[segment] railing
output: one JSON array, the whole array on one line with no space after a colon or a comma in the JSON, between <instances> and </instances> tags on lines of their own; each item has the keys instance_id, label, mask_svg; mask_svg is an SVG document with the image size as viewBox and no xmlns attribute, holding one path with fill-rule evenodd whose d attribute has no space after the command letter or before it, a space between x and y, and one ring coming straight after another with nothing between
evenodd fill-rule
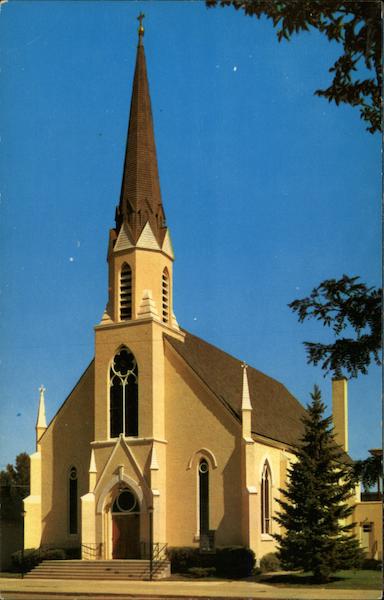
<instances>
[{"instance_id":1,"label":"railing","mask_svg":"<svg viewBox=\"0 0 384 600\"><path fill-rule=\"evenodd\" d=\"M85 560L97 560L102 558L102 554L103 544L101 543L89 543L87 544L81 544L81 558Z\"/></svg>"},{"instance_id":2,"label":"railing","mask_svg":"<svg viewBox=\"0 0 384 600\"><path fill-rule=\"evenodd\" d=\"M167 556L166 555L167 543L157 542L152 544L152 558L153 562L166 560ZM141 556L147 560L151 560L151 555L150 544L146 542L141 542Z\"/></svg>"},{"instance_id":3,"label":"railing","mask_svg":"<svg viewBox=\"0 0 384 600\"><path fill-rule=\"evenodd\" d=\"M167 543L158 543L160 542L153 544L152 555L153 561L165 560L167 557L166 551L167 549Z\"/></svg>"}]
</instances>

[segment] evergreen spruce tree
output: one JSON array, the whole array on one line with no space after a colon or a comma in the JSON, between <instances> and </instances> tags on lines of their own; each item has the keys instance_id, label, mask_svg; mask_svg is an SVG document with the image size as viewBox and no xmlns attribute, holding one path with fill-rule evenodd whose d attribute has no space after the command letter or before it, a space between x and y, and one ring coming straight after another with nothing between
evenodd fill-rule
<instances>
[{"instance_id":1,"label":"evergreen spruce tree","mask_svg":"<svg viewBox=\"0 0 384 600\"><path fill-rule=\"evenodd\" d=\"M280 490L282 498L277 500L281 507L275 520L283 527L283 533L275 536L279 545L279 558L286 569L301 569L312 572L315 582L326 582L332 573L339 569L357 566L362 557L358 542L352 532L353 524L347 521L353 510L353 505L347 503L353 492L353 477L351 467L343 461L343 452L333 438L331 418L324 418L324 409L319 388L315 386L311 395L312 400L303 419L304 433L299 447L296 452L297 460L289 469L289 477L287 490Z\"/></svg>"}]
</instances>

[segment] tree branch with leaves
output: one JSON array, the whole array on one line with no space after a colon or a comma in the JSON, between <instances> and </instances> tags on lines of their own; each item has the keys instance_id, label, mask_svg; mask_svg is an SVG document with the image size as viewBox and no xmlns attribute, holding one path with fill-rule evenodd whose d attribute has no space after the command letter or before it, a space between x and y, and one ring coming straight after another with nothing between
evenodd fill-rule
<instances>
[{"instance_id":1,"label":"tree branch with leaves","mask_svg":"<svg viewBox=\"0 0 384 600\"><path fill-rule=\"evenodd\" d=\"M225 7L230 6L243 11L245 15L258 18L265 17L270 20L277 31L277 37L279 41L291 39L292 35L315 29L324 34L330 42L334 41L342 45L343 52L329 69L333 77L332 83L325 89L316 89L315 94L337 104L344 103L359 108L361 117L366 123L368 132L381 131L382 89L381 47L382 43L381 22L381 3L376 0L366 0L341 2L334 0L321 1L317 0L206 0L206 6L211 7L220 6Z\"/></svg>"},{"instance_id":2,"label":"tree branch with leaves","mask_svg":"<svg viewBox=\"0 0 384 600\"><path fill-rule=\"evenodd\" d=\"M307 352L307 363L315 365L320 364L326 375L331 372L334 377L348 376L353 379L360 373L365 374L372 361L380 366L381 335L382 291L378 288L368 287L363 283L359 282L359 276L351 277L344 275L339 280L331 279L323 281L318 287L314 288L308 297L295 300L288 305L298 316L299 322L309 319L315 319L332 330L336 337L348 328L355 333L355 337L338 337L334 343L326 344L318 342L304 342Z\"/></svg>"}]
</instances>

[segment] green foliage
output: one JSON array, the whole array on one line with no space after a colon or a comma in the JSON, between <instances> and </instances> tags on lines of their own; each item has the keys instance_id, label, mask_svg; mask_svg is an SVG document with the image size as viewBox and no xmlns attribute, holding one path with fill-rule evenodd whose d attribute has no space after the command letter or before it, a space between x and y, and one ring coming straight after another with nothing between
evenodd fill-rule
<instances>
[{"instance_id":1,"label":"green foliage","mask_svg":"<svg viewBox=\"0 0 384 600\"><path fill-rule=\"evenodd\" d=\"M381 570L382 568L382 561L374 559L375 558L366 558L364 559L363 559L359 568L363 570Z\"/></svg>"},{"instance_id":2,"label":"green foliage","mask_svg":"<svg viewBox=\"0 0 384 600\"><path fill-rule=\"evenodd\" d=\"M383 458L382 453L376 453L364 460L355 461L354 466L354 473L357 480L361 481L365 492L377 484L379 494L381 492L380 483L383 477Z\"/></svg>"},{"instance_id":3,"label":"green foliage","mask_svg":"<svg viewBox=\"0 0 384 600\"><path fill-rule=\"evenodd\" d=\"M236 579L250 575L255 563L255 557L253 551L247 548L240 546L218 547L214 553L201 553L199 548L189 547L171 547L167 549L167 556L171 563L171 567L172 573L182 573L187 574L196 569L215 569L218 576Z\"/></svg>"},{"instance_id":4,"label":"green foliage","mask_svg":"<svg viewBox=\"0 0 384 600\"><path fill-rule=\"evenodd\" d=\"M333 77L332 84L327 88L314 93L338 104L343 103L360 108L360 116L367 124L367 130L373 133L381 130L381 89L382 85L381 62L381 9L379 0L362 1L314 0L288 0L284 1L268 0L206 0L207 7L222 6L232 6L237 10L243 10L245 14L259 19L263 17L270 19L277 30L278 40L290 40L292 35L308 31L312 28L324 34L329 41L334 41L342 45L343 52L329 70ZM358 73L359 69L367 75L360 79Z\"/></svg>"},{"instance_id":5,"label":"green foliage","mask_svg":"<svg viewBox=\"0 0 384 600\"><path fill-rule=\"evenodd\" d=\"M216 552L216 571L218 576L236 579L242 578L251 575L255 562L255 556L253 551L248 548L241 546L229 546L227 547L218 548Z\"/></svg>"},{"instance_id":6,"label":"green foliage","mask_svg":"<svg viewBox=\"0 0 384 600\"><path fill-rule=\"evenodd\" d=\"M66 558L66 554L65 550L58 548L33 548L31 549L25 549L24 552L20 550L12 554L12 562L15 569L19 571L27 572L44 560L63 560Z\"/></svg>"},{"instance_id":7,"label":"green foliage","mask_svg":"<svg viewBox=\"0 0 384 600\"><path fill-rule=\"evenodd\" d=\"M194 578L205 578L214 576L216 574L216 570L215 567L193 567L188 569L186 574Z\"/></svg>"},{"instance_id":8,"label":"green foliage","mask_svg":"<svg viewBox=\"0 0 384 600\"><path fill-rule=\"evenodd\" d=\"M189 568L203 567L206 566L202 564L202 556L200 553L199 548L191 547L167 547L167 557L171 564L171 571L174 573L187 573Z\"/></svg>"},{"instance_id":9,"label":"green foliage","mask_svg":"<svg viewBox=\"0 0 384 600\"><path fill-rule=\"evenodd\" d=\"M351 531L354 524L348 521L353 509L353 504L347 504L353 493L353 484L352 469L343 462L343 453L334 440L331 418L323 418L324 408L319 389L315 386L311 402L303 419L304 433L299 447L296 453L297 460L290 468L287 490L280 490L282 498L276 500L282 509L277 514L276 520L284 529L284 533L275 535L279 545L278 555L285 569L302 569L313 573L314 580L320 582L328 580L331 574L339 569L357 566L362 556L358 542Z\"/></svg>"},{"instance_id":10,"label":"green foliage","mask_svg":"<svg viewBox=\"0 0 384 600\"><path fill-rule=\"evenodd\" d=\"M326 598L333 598L335 597L330 590L334 589L349 590L377 590L377 593L382 587L382 580L381 573L377 570L344 570L338 571L331 576L328 582L322 582L318 583L314 582L312 574L303 572L287 573L275 573L263 574L256 580L261 583L265 583L279 586L279 588L287 587L288 588L301 588L311 586L312 588L321 587L324 591L329 590ZM361 597L367 597L367 593L362 593ZM305 596L308 597L307 591Z\"/></svg>"},{"instance_id":11,"label":"green foliage","mask_svg":"<svg viewBox=\"0 0 384 600\"><path fill-rule=\"evenodd\" d=\"M30 462L29 455L24 452L19 454L16 458L15 465L8 464L5 470L0 471L1 506L0 511L1 519L17 520L21 520L21 513L23 509L22 500L29 495L30 483Z\"/></svg>"},{"instance_id":12,"label":"green foliage","mask_svg":"<svg viewBox=\"0 0 384 600\"><path fill-rule=\"evenodd\" d=\"M276 552L271 552L264 555L261 559L260 563L260 567L262 572L273 572L281 570L281 563L278 556Z\"/></svg>"},{"instance_id":13,"label":"green foliage","mask_svg":"<svg viewBox=\"0 0 384 600\"><path fill-rule=\"evenodd\" d=\"M326 375L329 371L336 377L343 377L343 370L351 377L357 377L358 373L367 374L367 368L373 359L376 364L381 365L379 354L381 350L381 313L382 309L381 288L369 288L364 284L358 282L359 277L351 277L344 275L340 280L331 279L323 281L318 287L314 288L308 297L290 302L289 307L298 314L299 323L309 319L314 318L333 330L334 334L338 336L348 327L354 330L356 334L355 338L340 337L332 344L304 342L307 352L307 362L316 366L319 362Z\"/></svg>"},{"instance_id":14,"label":"green foliage","mask_svg":"<svg viewBox=\"0 0 384 600\"><path fill-rule=\"evenodd\" d=\"M65 558L68 560L81 559L81 547L79 546L80 547L66 548L65 549Z\"/></svg>"}]
</instances>

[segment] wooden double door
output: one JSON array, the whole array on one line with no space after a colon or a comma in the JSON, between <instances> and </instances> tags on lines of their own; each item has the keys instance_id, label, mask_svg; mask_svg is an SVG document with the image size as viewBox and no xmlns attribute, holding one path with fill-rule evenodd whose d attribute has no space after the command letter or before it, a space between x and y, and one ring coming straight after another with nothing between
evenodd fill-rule
<instances>
[{"instance_id":1,"label":"wooden double door","mask_svg":"<svg viewBox=\"0 0 384 600\"><path fill-rule=\"evenodd\" d=\"M112 514L112 534L113 550L112 555L113 559L140 559L140 514L136 513L129 513L127 514Z\"/></svg>"}]
</instances>

